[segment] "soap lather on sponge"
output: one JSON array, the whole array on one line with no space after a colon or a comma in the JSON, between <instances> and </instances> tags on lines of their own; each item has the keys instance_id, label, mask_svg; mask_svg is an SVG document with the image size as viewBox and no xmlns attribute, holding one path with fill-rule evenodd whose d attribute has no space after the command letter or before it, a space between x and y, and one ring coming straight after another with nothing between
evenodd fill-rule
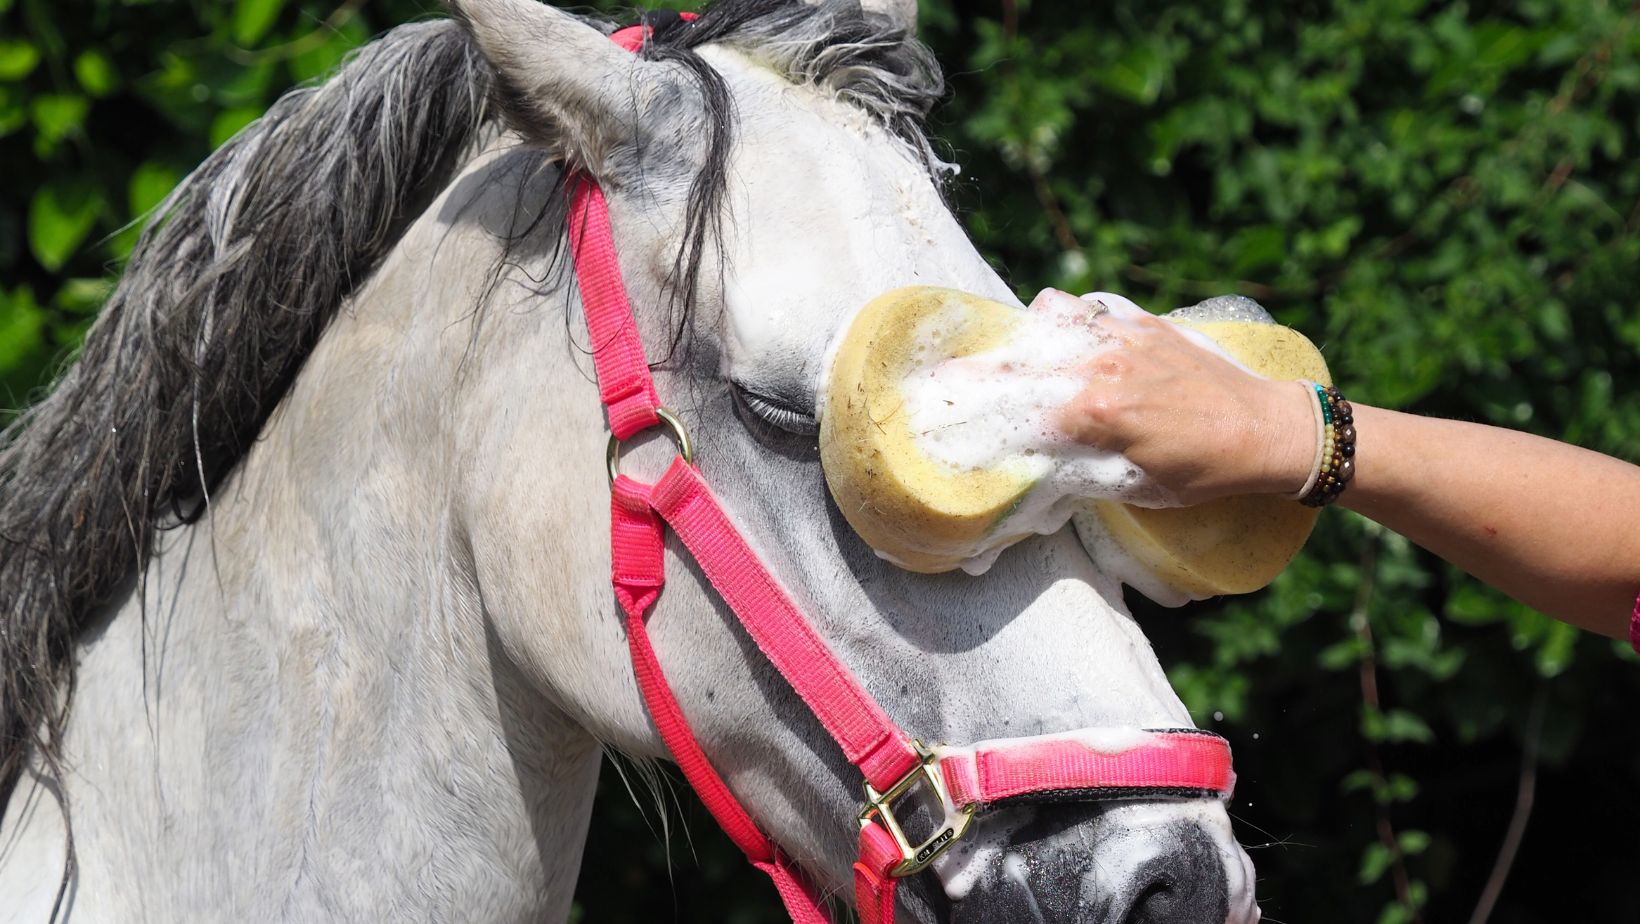
<instances>
[{"instance_id":1,"label":"soap lather on sponge","mask_svg":"<svg viewBox=\"0 0 1640 924\"><path fill-rule=\"evenodd\" d=\"M1290 559L1312 525L1315 511L1277 498L1230 498L1231 504L1167 509L1176 501L1123 456L1073 442L1054 425L1057 412L1086 385L1085 365L1113 345L1110 330L1124 318L1145 316L1144 310L1123 297L1099 292L1079 299L1046 289L1026 311L955 290L916 286L885 293L863 308L835 350L821 413L821 452L829 485L847 520L881 556L911 570L985 572L1004 548L1032 534L1055 532L1072 518L1099 566L1163 603L1263 586ZM1200 343L1263 375L1325 379L1325 365L1303 336L1276 325L1251 299L1217 299L1170 315ZM1094 316L1108 312L1117 323L1093 323ZM1199 561L1203 556L1224 558L1223 564Z\"/></svg>"}]
</instances>

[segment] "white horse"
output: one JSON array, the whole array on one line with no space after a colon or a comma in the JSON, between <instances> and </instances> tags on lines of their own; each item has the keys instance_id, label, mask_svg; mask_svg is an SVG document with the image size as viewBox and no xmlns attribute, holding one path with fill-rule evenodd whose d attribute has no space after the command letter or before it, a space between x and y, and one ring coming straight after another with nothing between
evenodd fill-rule
<instances>
[{"instance_id":1,"label":"white horse","mask_svg":"<svg viewBox=\"0 0 1640 924\"><path fill-rule=\"evenodd\" d=\"M327 85L292 95L199 169L162 208L74 369L0 447L4 667L0 919L94 921L408 919L558 922L567 918L603 754L666 757L634 681L609 574L605 431L563 244L562 165L581 164L607 190L618 249L660 386L696 433L697 460L739 524L830 644L898 723L930 740L964 742L1093 726L1176 727L1192 723L1118 594L1066 530L1012 548L985 577L911 575L876 559L830 505L811 432L825 348L859 305L894 286L934 283L1018 303L948 212L919 120L941 86L904 3L866 13L847 1L729 0L630 55L589 23L529 0L464 0L457 20L402 27L362 51ZM936 870L901 889L901 913L916 921L1249 922L1257 919L1251 868L1218 801L1022 807L990 812ZM859 777L749 642L686 557L669 543L670 584L650 619L656 647L705 750L761 827L825 889L848 896ZM627 461L638 469L664 456L658 441Z\"/></svg>"}]
</instances>

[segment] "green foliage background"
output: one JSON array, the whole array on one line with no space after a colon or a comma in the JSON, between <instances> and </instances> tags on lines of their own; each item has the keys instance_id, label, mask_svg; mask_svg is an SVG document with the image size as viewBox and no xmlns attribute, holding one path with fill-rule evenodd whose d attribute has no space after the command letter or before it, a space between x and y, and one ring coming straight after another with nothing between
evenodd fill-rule
<instances>
[{"instance_id":1,"label":"green foliage background","mask_svg":"<svg viewBox=\"0 0 1640 924\"><path fill-rule=\"evenodd\" d=\"M1640 314L1634 310L1640 243L1640 7L1601 0L1251 2L1247 0L926 2L922 32L953 76L936 126L966 170L955 196L977 241L1027 296L1042 285L1119 291L1157 311L1229 291L1251 295L1323 346L1342 388L1355 400L1527 429L1633 459L1640 436ZM1524 839L1491 921L1640 921L1640 894L1630 887L1640 813L1640 735L1629 704L1640 696L1635 660L1618 644L1578 634L1485 589L1399 538L1346 513L1327 514L1306 552L1267 592L1173 613L1132 600L1197 721L1232 738L1242 779L1233 810L1259 867L1266 916L1283 921L1467 921L1488 881L1524 780L1535 797ZM437 13L430 2L406 0L0 0L0 386L10 407L25 402L74 348L134 239L133 224L193 165L291 85L326 74L348 49L389 25ZM586 921L780 921L773 893L745 872L700 810L684 805L692 836L663 846L617 784L608 780L581 880L578 916Z\"/></svg>"}]
</instances>

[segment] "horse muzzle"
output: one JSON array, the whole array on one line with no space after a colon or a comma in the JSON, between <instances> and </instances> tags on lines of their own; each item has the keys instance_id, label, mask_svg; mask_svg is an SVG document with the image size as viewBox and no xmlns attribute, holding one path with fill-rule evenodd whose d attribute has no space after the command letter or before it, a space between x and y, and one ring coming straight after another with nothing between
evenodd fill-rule
<instances>
[{"instance_id":1,"label":"horse muzzle","mask_svg":"<svg viewBox=\"0 0 1640 924\"><path fill-rule=\"evenodd\" d=\"M1255 590L1273 580L1307 538L1317 511L1276 496L1231 497L1185 509L1123 456L1075 443L1059 430L1056 416L1085 386L1088 366L1120 343L1111 331L1144 311L1122 297L1100 293L1080 299L1045 290L1026 311L953 289L914 287L889 291L865 305L833 350L821 408L820 452L828 486L845 518L879 556L911 571L983 573L1005 548L1031 535L1055 532L1071 520L1100 567L1164 604ZM1319 352L1303 335L1274 323L1256 302L1230 296L1166 315L1200 344L1265 377L1331 381ZM1107 312L1114 323L1093 323Z\"/></svg>"},{"instance_id":2,"label":"horse muzzle","mask_svg":"<svg viewBox=\"0 0 1640 924\"><path fill-rule=\"evenodd\" d=\"M1055 806L1051 812L1020 808L1031 820L1007 834L1001 843L980 839L966 857L953 858L946 880L952 900L950 919L954 924L990 922L1078 922L1082 924L1248 924L1260 919L1244 854L1215 825L1184 815L1173 820L1135 825L1124 820L1122 807L1103 805ZM1169 811L1172 805L1146 805L1151 814Z\"/></svg>"}]
</instances>

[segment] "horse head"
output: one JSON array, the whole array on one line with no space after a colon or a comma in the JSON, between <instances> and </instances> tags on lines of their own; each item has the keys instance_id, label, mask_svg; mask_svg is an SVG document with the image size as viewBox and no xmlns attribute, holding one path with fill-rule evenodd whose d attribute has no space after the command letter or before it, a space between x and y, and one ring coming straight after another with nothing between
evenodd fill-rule
<instances>
[{"instance_id":1,"label":"horse head","mask_svg":"<svg viewBox=\"0 0 1640 924\"><path fill-rule=\"evenodd\" d=\"M529 919L567 916L603 751L642 761L669 756L634 676L621 609L612 593L607 425L588 357L606 346L582 334L565 191L591 176L606 195L614 248L659 391L693 434L698 466L745 539L830 651L891 722L937 749L1055 734L1089 752L1131 752L1137 730L1191 725L1113 580L1065 529L1008 548L985 576L911 574L877 558L829 497L815 434L832 345L864 305L897 286L940 286L1018 305L946 208L921 117L942 91L937 64L912 38L911 2L864 10L851 0L721 0L688 25L660 23L635 55L583 20L528 0L459 0L459 21L406 25L356 53L329 81L288 94L181 182L148 225L73 366L0 444L0 905L25 917ZM1254 921L1251 869L1220 802L1186 787L1133 800L989 805L927 872L904 879L898 906L916 920ZM664 550L670 579L650 614L648 634L705 754L761 829L823 890L847 893L861 824L860 776L672 538ZM673 454L667 441L631 439L621 466L643 478Z\"/></svg>"},{"instance_id":2,"label":"horse head","mask_svg":"<svg viewBox=\"0 0 1640 924\"><path fill-rule=\"evenodd\" d=\"M829 347L859 308L881 292L909 284L945 286L1016 304L1015 295L970 243L940 195L940 164L921 134L920 117L941 91L937 67L914 38L906 4L880 12L845 3L728 2L628 53L583 21L529 0L462 0L455 7L495 71L510 124L522 137L593 176L607 194L615 244L660 390L694 434L696 460L734 520L826 641L900 725L933 742L968 742L1094 727L1148 729L1192 724L1111 578L1098 571L1068 529L1011 548L985 576L911 574L876 558L829 501L814 434ZM548 369L543 357L562 352L563 325L542 323L538 290L570 285L545 244L531 257L556 276L544 284L493 286L465 378L462 444L471 447L460 503L471 530L476 577L497 640L542 695L608 746L638 758L665 756L631 678L618 614L609 595L604 427L584 364ZM1151 799L1132 802L1012 807L991 812L901 900L917 920L1254 921L1252 870L1218 801ZM858 776L750 642L677 544L668 547L670 582L650 621L656 648L704 750L763 829L827 888L847 892L859 801ZM516 226L517 197L546 196L548 184L494 182L509 169L503 153L475 168L445 199L445 214ZM626 464L644 468L642 446Z\"/></svg>"}]
</instances>

